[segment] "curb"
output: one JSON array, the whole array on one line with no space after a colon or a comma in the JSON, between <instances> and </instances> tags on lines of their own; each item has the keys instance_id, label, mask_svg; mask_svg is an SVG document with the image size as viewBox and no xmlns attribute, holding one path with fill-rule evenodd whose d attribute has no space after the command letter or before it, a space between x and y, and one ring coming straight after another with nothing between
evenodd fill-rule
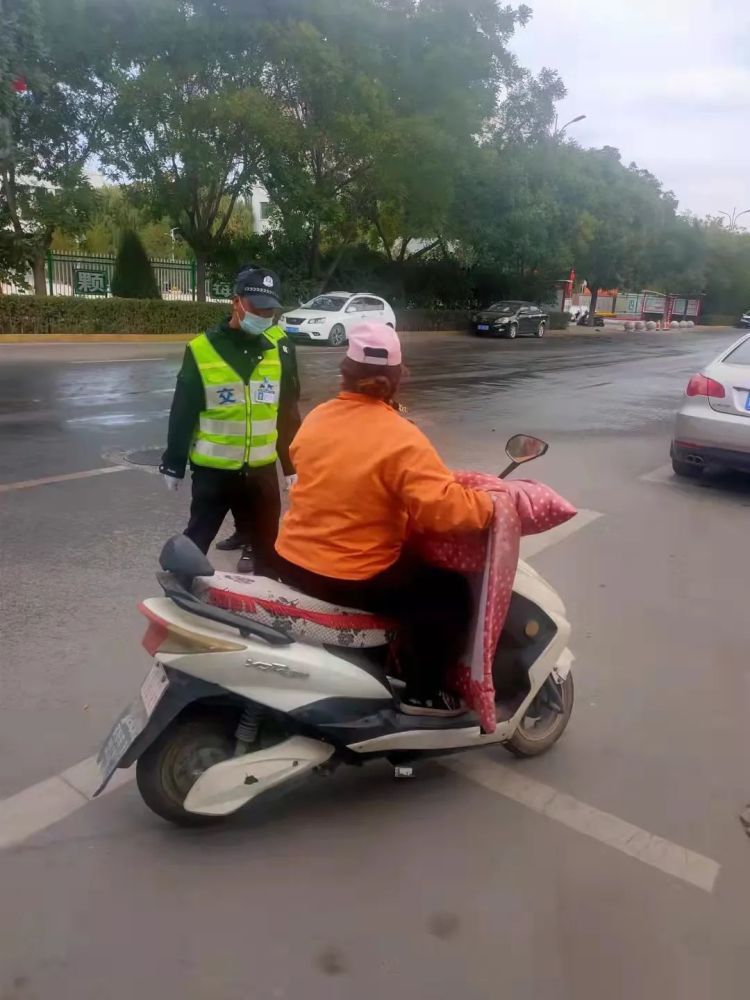
<instances>
[{"instance_id":1,"label":"curb","mask_svg":"<svg viewBox=\"0 0 750 1000\"><path fill-rule=\"evenodd\" d=\"M44 343L48 344L59 343L150 343L189 342L197 333L181 334L103 334L0 334L0 343L14 344L35 343Z\"/></svg>"}]
</instances>

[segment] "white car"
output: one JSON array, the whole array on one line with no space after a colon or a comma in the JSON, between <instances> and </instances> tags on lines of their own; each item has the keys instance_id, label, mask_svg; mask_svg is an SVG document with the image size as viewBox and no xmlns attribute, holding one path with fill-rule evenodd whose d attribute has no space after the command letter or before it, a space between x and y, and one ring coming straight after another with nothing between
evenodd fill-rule
<instances>
[{"instance_id":1,"label":"white car","mask_svg":"<svg viewBox=\"0 0 750 1000\"><path fill-rule=\"evenodd\" d=\"M395 329L396 323L394 311L384 299L369 293L358 292L332 291L320 295L281 316L280 325L293 340L299 341L327 343L333 346L343 346L347 341L349 331L361 322L370 321L384 323Z\"/></svg>"}]
</instances>

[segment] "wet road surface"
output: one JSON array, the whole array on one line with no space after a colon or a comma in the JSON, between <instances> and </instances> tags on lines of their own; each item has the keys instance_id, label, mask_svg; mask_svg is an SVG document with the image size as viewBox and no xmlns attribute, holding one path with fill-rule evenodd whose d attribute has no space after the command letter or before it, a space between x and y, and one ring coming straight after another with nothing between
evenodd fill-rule
<instances>
[{"instance_id":1,"label":"wet road surface","mask_svg":"<svg viewBox=\"0 0 750 1000\"><path fill-rule=\"evenodd\" d=\"M562 593L572 623L577 701L568 733L548 756L516 764L498 747L475 756L570 796L581 809L592 807L707 858L720 867L713 891L698 888L437 764L426 765L412 782L393 784L386 764L339 772L292 795L264 802L222 830L186 834L166 827L142 807L132 782L0 854L0 998L123 999L134 995L191 998L380 997L583 1000L678 997L682 1000L736 1000L747 995L746 953L750 938L749 844L736 815L750 797L746 602L743 581L750 488L742 478L677 484L665 470L672 414L689 377L736 336L728 331L624 336L584 334L508 343L440 335L407 336L405 401L451 465L497 470L506 436L521 430L547 437L552 448L532 473L601 517L533 557L533 565ZM147 666L135 602L155 592L155 556L163 539L184 525L188 496L167 494L159 477L142 468L17 488L19 483L109 468L133 450L161 448L181 345L0 347L0 564L3 600L0 681L0 800L16 795L92 754L122 704L130 700ZM306 408L336 389L337 350L299 349Z\"/></svg>"}]
</instances>

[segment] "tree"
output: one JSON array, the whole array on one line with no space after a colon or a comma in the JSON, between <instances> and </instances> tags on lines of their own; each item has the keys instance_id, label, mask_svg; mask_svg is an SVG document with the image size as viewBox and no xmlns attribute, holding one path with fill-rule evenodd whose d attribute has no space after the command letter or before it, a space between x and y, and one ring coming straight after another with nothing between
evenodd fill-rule
<instances>
[{"instance_id":1,"label":"tree","mask_svg":"<svg viewBox=\"0 0 750 1000\"><path fill-rule=\"evenodd\" d=\"M509 85L498 110L493 126L493 140L499 147L522 143L538 144L548 139L554 126L556 104L566 96L566 89L557 72L544 67L537 76L525 70L519 70Z\"/></svg>"},{"instance_id":2,"label":"tree","mask_svg":"<svg viewBox=\"0 0 750 1000\"><path fill-rule=\"evenodd\" d=\"M0 21L3 33L0 49L0 276L24 280L27 248L25 231L19 213L16 182L17 163L16 148L16 112L23 90L36 75L36 69L40 61L43 49L41 38L41 15L38 0L0 0Z\"/></svg>"},{"instance_id":3,"label":"tree","mask_svg":"<svg viewBox=\"0 0 750 1000\"><path fill-rule=\"evenodd\" d=\"M701 226L705 249L705 300L704 307L706 311L734 315L738 315L747 310L750 303L750 233L729 230L721 220L709 219Z\"/></svg>"},{"instance_id":4,"label":"tree","mask_svg":"<svg viewBox=\"0 0 750 1000\"><path fill-rule=\"evenodd\" d=\"M283 125L260 161L261 176L279 210L284 227L308 240L308 274L323 286L331 277L347 248L374 230L386 257L403 264L412 238L428 236L436 247L454 195L458 163L495 112L498 83L515 77L516 67L505 46L515 27L528 17L528 9L499 8L492 0L436 0L384 4L371 0L318 0L305 6L303 17L270 25L267 32L269 70L263 82Z\"/></svg>"},{"instance_id":5,"label":"tree","mask_svg":"<svg viewBox=\"0 0 750 1000\"><path fill-rule=\"evenodd\" d=\"M0 186L2 190L2 210L15 237L16 253L32 267L36 294L46 295L44 260L55 230L71 235L80 234L86 226L93 206L92 191L84 175L84 165L96 147L101 119L112 93L106 70L105 46L86 17L82 4L61 4L54 0L30 0L19 5L25 17L16 16L19 37L23 24L28 42L25 58L27 89L12 102L8 117L13 138L12 154L0 164Z\"/></svg>"},{"instance_id":6,"label":"tree","mask_svg":"<svg viewBox=\"0 0 750 1000\"><path fill-rule=\"evenodd\" d=\"M112 294L117 297L143 299L153 299L161 297L151 264L141 241L134 231L126 231L123 235L115 263L111 286Z\"/></svg>"},{"instance_id":7,"label":"tree","mask_svg":"<svg viewBox=\"0 0 750 1000\"><path fill-rule=\"evenodd\" d=\"M565 189L577 207L577 216L573 224L573 258L577 273L586 279L591 292L589 323L593 325L599 287L638 287L654 276L654 251L669 224L675 217L676 201L670 192L664 192L656 178L632 165L628 169L622 165L618 151L611 147L584 151L570 145L562 150L570 160Z\"/></svg>"},{"instance_id":8,"label":"tree","mask_svg":"<svg viewBox=\"0 0 750 1000\"><path fill-rule=\"evenodd\" d=\"M138 184L158 214L167 214L196 257L198 300L204 301L208 258L219 245L232 219L237 201L255 177L260 145L267 133L267 105L257 87L263 70L263 60L248 12L231 18L211 0L195 0L189 6L174 0L131 0L131 19L113 54L121 72L116 101L106 121L107 144L103 159L111 176Z\"/></svg>"}]
</instances>

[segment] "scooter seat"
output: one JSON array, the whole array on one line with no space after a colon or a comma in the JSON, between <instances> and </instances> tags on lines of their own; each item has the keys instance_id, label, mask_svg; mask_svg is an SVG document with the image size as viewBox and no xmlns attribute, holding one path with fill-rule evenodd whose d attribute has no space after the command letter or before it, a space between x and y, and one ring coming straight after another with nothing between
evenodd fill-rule
<instances>
[{"instance_id":1,"label":"scooter seat","mask_svg":"<svg viewBox=\"0 0 750 1000\"><path fill-rule=\"evenodd\" d=\"M265 577L218 572L209 577L195 577L191 590L196 596L210 604L240 614L245 614L263 623L279 628L296 640L316 645L330 645L355 648L366 648L387 645L395 636L395 626L392 621L365 611L334 605L307 595L289 586Z\"/></svg>"}]
</instances>

